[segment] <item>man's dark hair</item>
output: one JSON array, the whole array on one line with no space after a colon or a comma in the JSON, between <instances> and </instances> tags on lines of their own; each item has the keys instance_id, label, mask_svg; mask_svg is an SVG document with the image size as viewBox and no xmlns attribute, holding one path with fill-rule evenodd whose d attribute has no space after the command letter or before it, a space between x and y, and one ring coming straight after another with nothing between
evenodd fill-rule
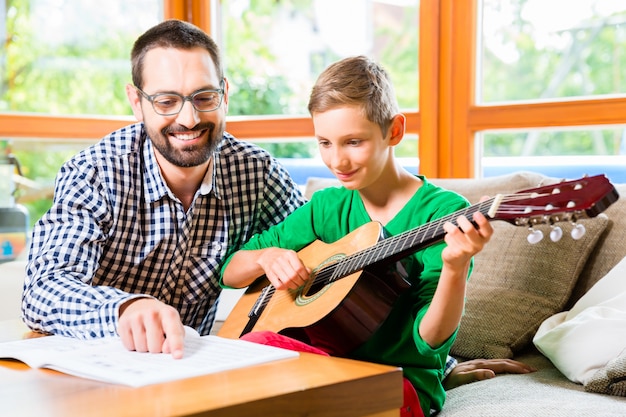
<instances>
[{"instance_id":1,"label":"man's dark hair","mask_svg":"<svg viewBox=\"0 0 626 417\"><path fill-rule=\"evenodd\" d=\"M131 52L132 81L135 86L143 89L143 64L146 53L153 48L171 48L188 50L195 48L202 48L208 51L215 66L219 79L224 77L219 48L213 39L198 27L190 23L174 19L170 19L160 23L149 29L138 38L135 42Z\"/></svg>"}]
</instances>

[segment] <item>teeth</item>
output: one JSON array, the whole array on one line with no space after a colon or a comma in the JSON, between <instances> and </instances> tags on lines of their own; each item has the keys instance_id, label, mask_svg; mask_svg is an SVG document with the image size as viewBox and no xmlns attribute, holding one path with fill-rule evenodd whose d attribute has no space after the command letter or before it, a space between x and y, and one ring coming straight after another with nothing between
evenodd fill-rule
<instances>
[{"instance_id":1,"label":"teeth","mask_svg":"<svg viewBox=\"0 0 626 417\"><path fill-rule=\"evenodd\" d=\"M189 134L174 134L174 135L178 140L182 140L183 141L195 139L201 135L201 132L193 132Z\"/></svg>"}]
</instances>

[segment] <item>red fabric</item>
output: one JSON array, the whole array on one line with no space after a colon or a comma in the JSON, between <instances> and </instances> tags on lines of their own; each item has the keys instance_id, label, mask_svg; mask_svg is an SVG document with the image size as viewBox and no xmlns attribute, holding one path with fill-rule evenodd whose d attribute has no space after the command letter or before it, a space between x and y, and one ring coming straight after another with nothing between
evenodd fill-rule
<instances>
[{"instance_id":1,"label":"red fabric","mask_svg":"<svg viewBox=\"0 0 626 417\"><path fill-rule=\"evenodd\" d=\"M257 332L250 332L240 337L240 339L260 344L268 345L282 348L294 351L305 352L319 354L326 356L331 356L326 352L324 351L301 341L276 333L269 331L259 331Z\"/></svg>"},{"instance_id":2,"label":"red fabric","mask_svg":"<svg viewBox=\"0 0 626 417\"><path fill-rule=\"evenodd\" d=\"M403 405L400 410L400 417L424 417L418 395L414 387L407 378L403 378L403 390L404 398Z\"/></svg>"},{"instance_id":3,"label":"red fabric","mask_svg":"<svg viewBox=\"0 0 626 417\"><path fill-rule=\"evenodd\" d=\"M269 331L261 331L248 333L242 336L241 339L260 344L269 345L295 351L313 353L326 356L330 356L327 352L295 339ZM400 412L400 417L424 417L416 390L407 378L403 378L403 388L404 402Z\"/></svg>"}]
</instances>

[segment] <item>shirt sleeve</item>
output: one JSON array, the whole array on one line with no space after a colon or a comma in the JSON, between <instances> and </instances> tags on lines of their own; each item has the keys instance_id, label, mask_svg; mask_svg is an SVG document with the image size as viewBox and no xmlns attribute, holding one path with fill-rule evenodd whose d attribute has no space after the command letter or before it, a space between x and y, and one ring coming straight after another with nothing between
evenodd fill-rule
<instances>
[{"instance_id":1,"label":"shirt sleeve","mask_svg":"<svg viewBox=\"0 0 626 417\"><path fill-rule=\"evenodd\" d=\"M260 233L254 235L240 250L253 250L262 249L270 247L278 247L291 249L297 251L317 239L316 233L312 223L312 202L309 201L292 212L281 222L272 226ZM226 259L221 269L220 276L220 286L224 288L232 288L223 284L223 272L231 260L235 252L232 252Z\"/></svg>"},{"instance_id":2,"label":"shirt sleeve","mask_svg":"<svg viewBox=\"0 0 626 417\"><path fill-rule=\"evenodd\" d=\"M106 195L106 190L93 167L79 166L70 162L62 167L57 178L53 206L34 226L22 301L22 312L25 323L33 330L85 339L116 334L119 305L134 297L144 297L140 295L132 296L118 289L106 286L91 286L92 279L102 253L106 232L111 222L112 211Z\"/></svg>"},{"instance_id":3,"label":"shirt sleeve","mask_svg":"<svg viewBox=\"0 0 626 417\"><path fill-rule=\"evenodd\" d=\"M286 170L279 162L272 158L269 167L264 190L264 199L262 200L260 224L262 231L282 221L297 208L303 205L306 201L299 187L293 180Z\"/></svg>"},{"instance_id":4,"label":"shirt sleeve","mask_svg":"<svg viewBox=\"0 0 626 417\"><path fill-rule=\"evenodd\" d=\"M414 338L418 351L424 355L431 355L449 350L455 339L458 329L441 345L434 347L429 346L421 337L418 330L422 320L430 305L438 285L443 266L442 253L447 245L442 241L414 254L423 268L420 274L420 284L415 286L416 296L419 301L415 304L420 306L414 325ZM432 213L427 222L438 221L470 206L465 198L455 193L440 189L431 193L429 199L424 202L426 209ZM473 259L470 264L467 280L473 267Z\"/></svg>"},{"instance_id":5,"label":"shirt sleeve","mask_svg":"<svg viewBox=\"0 0 626 417\"><path fill-rule=\"evenodd\" d=\"M443 375L443 379L447 378L455 367L458 365L458 361L453 357L449 355L448 355L446 363L444 368Z\"/></svg>"}]
</instances>

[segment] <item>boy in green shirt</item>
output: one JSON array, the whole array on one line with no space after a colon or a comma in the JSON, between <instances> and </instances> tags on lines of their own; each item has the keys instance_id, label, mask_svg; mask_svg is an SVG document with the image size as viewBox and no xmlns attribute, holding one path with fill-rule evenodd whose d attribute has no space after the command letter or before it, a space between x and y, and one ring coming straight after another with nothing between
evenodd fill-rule
<instances>
[{"instance_id":1,"label":"boy in green shirt","mask_svg":"<svg viewBox=\"0 0 626 417\"><path fill-rule=\"evenodd\" d=\"M296 291L305 287L313 272L299 257L298 251L316 241L332 244L364 225L373 221L380 223L386 236L396 236L426 224L453 215L441 223L444 239L403 257L401 263L410 286L395 298L388 315L364 342L341 356L402 367L406 381L403 415L423 416L444 406L445 392L441 382L448 353L454 340L464 307L465 292L473 257L489 240L493 231L487 219L476 211L472 219L452 214L469 206L466 199L455 193L435 186L422 176L416 176L403 169L394 157L394 147L403 139L406 118L399 111L391 81L384 69L364 56L344 59L330 66L321 74L312 90L309 106L322 159L343 186L315 192L310 201L296 210L281 223L254 237L239 251L231 255L222 271L222 286L240 289L250 285L263 274L277 291ZM295 344L283 334L258 334L246 334L246 339L304 350L316 350L336 354L322 335L312 333Z\"/></svg>"}]
</instances>

